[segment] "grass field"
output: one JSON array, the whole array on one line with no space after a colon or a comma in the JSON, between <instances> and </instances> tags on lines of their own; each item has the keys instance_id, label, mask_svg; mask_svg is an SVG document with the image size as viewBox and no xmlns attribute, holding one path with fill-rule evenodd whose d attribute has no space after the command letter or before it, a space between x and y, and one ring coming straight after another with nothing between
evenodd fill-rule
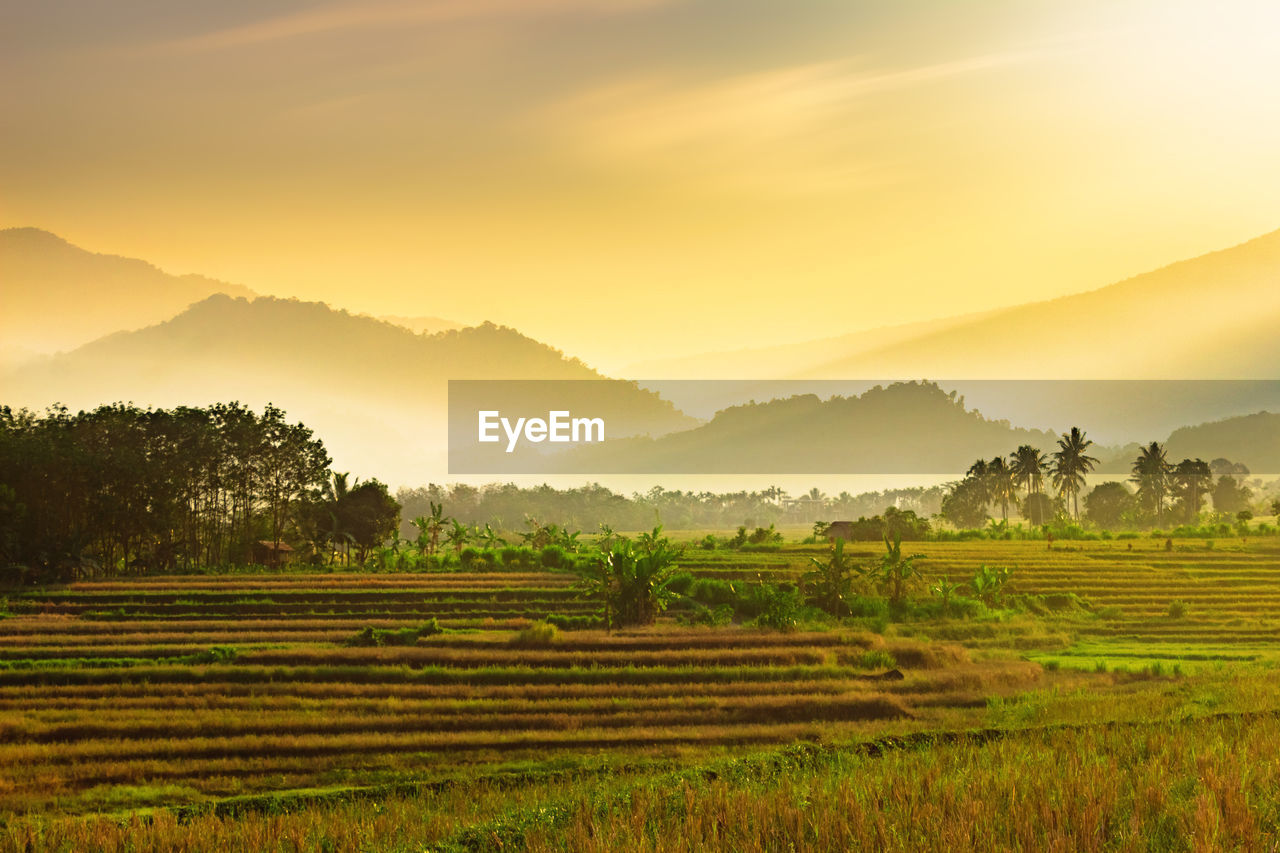
<instances>
[{"instance_id":1,"label":"grass field","mask_svg":"<svg viewBox=\"0 0 1280 853\"><path fill-rule=\"evenodd\" d=\"M1277 828L1280 709L1276 638L1280 627L1280 544L1237 540L1187 541L1167 551L1163 541L918 543L924 582L944 576L966 580L981 563L1015 567L1009 591L1030 606L972 617L871 624L868 620L786 633L745 626L685 627L665 618L651 629L566 631L550 638L521 631L534 619L592 613L563 572L179 576L81 583L9 595L0 620L0 849L648 849L785 849L785 845L927 849L1266 849ZM747 582L795 580L820 546L788 546L772 552L688 551L680 565L698 576ZM364 628L413 631L431 618L443 629L406 645L348 645Z\"/></svg>"}]
</instances>

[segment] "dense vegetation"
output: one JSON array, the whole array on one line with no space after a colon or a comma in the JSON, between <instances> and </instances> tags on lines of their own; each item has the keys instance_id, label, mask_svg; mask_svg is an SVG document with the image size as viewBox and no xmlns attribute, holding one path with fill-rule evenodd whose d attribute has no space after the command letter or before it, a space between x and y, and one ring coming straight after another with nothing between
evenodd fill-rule
<instances>
[{"instance_id":1,"label":"dense vegetation","mask_svg":"<svg viewBox=\"0 0 1280 853\"><path fill-rule=\"evenodd\" d=\"M340 541L364 549L386 540L394 531L399 508L376 480L349 489L345 475L332 476L325 447L305 425L288 423L282 410L268 405L261 414L236 404L154 411L120 403L74 414L57 407L42 415L0 407L0 565L17 564L33 570L35 579L52 580L122 572L264 563L254 552L255 542L306 544L317 548Z\"/></svg>"},{"instance_id":2,"label":"dense vegetation","mask_svg":"<svg viewBox=\"0 0 1280 853\"><path fill-rule=\"evenodd\" d=\"M1163 528L1167 520L1179 525L1195 525L1202 522L1235 524L1247 531L1247 523L1253 516L1254 493L1244 482L1249 468L1220 457L1208 463L1199 458L1170 463L1164 447L1155 441L1142 448L1133 461L1129 481L1134 487L1133 491L1120 481L1102 482L1086 493L1086 476L1096 468L1098 460L1087 452L1093 444L1078 427L1059 438L1056 450L1048 456L1032 445L1022 445L1006 457L978 460L971 465L964 479L952 485L943 499L940 514L959 528L973 528L985 525L993 507L998 507L1002 524L1007 525L1011 506L1033 525L1040 526L1055 522L1088 520L1098 530ZM1204 517L1206 498L1212 498L1213 517ZM1055 494L1045 491L1045 484L1052 484Z\"/></svg>"},{"instance_id":3,"label":"dense vegetation","mask_svg":"<svg viewBox=\"0 0 1280 853\"><path fill-rule=\"evenodd\" d=\"M493 483L478 487L460 483L446 486L437 484L397 491L396 498L404 506L402 536L410 537L409 519L428 513L432 503L445 505L451 515L467 525L490 525L510 531L522 527L527 517L555 522L576 529L594 530L603 524L617 530L644 530L660 522L667 530L730 529L742 524L749 527L790 524L809 525L816 519L851 518L878 513L886 506L894 506L926 517L937 513L946 490L942 487L913 487L855 494L844 492L830 496L815 488L802 495L792 496L780 488L724 493L671 490L656 486L645 492L626 496L595 483L561 490L550 486L521 487L511 483Z\"/></svg>"}]
</instances>

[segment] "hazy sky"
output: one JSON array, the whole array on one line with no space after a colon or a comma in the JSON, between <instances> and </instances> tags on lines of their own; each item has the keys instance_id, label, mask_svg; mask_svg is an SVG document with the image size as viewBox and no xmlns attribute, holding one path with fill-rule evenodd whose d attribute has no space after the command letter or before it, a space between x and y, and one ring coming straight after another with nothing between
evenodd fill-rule
<instances>
[{"instance_id":1,"label":"hazy sky","mask_svg":"<svg viewBox=\"0 0 1280 853\"><path fill-rule=\"evenodd\" d=\"M92 250L143 257L173 272L203 272L267 292L316 298L358 310L503 322L609 369L640 358L815 338L867 327L981 309L1086 289L1280 227L1280 6L1270 0L1206 2L1115 0L916 2L908 0L436 0L321 3L2 0L0 15L0 225L42 226Z\"/></svg>"}]
</instances>

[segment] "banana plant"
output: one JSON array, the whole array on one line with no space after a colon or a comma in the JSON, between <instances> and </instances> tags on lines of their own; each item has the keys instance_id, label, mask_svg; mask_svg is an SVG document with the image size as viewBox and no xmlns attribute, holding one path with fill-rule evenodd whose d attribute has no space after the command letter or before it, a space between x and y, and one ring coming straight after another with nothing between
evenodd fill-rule
<instances>
[{"instance_id":1,"label":"banana plant","mask_svg":"<svg viewBox=\"0 0 1280 853\"><path fill-rule=\"evenodd\" d=\"M507 545L507 541L498 534L493 528L490 523L485 523L483 529L478 532L478 541L482 543L485 548L489 550L496 550Z\"/></svg>"},{"instance_id":2,"label":"banana plant","mask_svg":"<svg viewBox=\"0 0 1280 853\"><path fill-rule=\"evenodd\" d=\"M844 555L844 539L837 539L830 553L825 559L809 558L813 568L801 577L801 588L814 605L835 616L843 616L849 612L849 601L853 595L854 575L864 575L865 570Z\"/></svg>"},{"instance_id":3,"label":"banana plant","mask_svg":"<svg viewBox=\"0 0 1280 853\"><path fill-rule=\"evenodd\" d=\"M468 526L457 520L455 519L451 520L452 525L446 534L446 542L454 548L455 553L460 555L462 550L471 538L471 530Z\"/></svg>"},{"instance_id":4,"label":"banana plant","mask_svg":"<svg viewBox=\"0 0 1280 853\"><path fill-rule=\"evenodd\" d=\"M952 608L952 602L956 595L963 587L963 583L953 582L944 577L935 583L930 589L931 593L941 599L943 614L950 615Z\"/></svg>"},{"instance_id":5,"label":"banana plant","mask_svg":"<svg viewBox=\"0 0 1280 853\"><path fill-rule=\"evenodd\" d=\"M1013 569L1006 567L993 567L982 564L976 572L969 585L974 594L986 604L991 607L997 606L1002 600L1005 588L1012 575Z\"/></svg>"},{"instance_id":6,"label":"banana plant","mask_svg":"<svg viewBox=\"0 0 1280 853\"><path fill-rule=\"evenodd\" d=\"M886 554L882 556L880 564L873 569L874 575L885 586L891 604L901 604L905 599L909 583L916 573L914 564L915 560L924 558L924 554L914 554L904 557L901 548L901 534L895 532L893 539L884 536Z\"/></svg>"}]
</instances>

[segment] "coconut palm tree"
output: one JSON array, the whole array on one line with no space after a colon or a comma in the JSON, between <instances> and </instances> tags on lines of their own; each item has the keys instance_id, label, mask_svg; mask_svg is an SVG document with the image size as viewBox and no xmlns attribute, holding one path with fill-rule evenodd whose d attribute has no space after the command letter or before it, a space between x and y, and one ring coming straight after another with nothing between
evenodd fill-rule
<instances>
[{"instance_id":1,"label":"coconut palm tree","mask_svg":"<svg viewBox=\"0 0 1280 853\"><path fill-rule=\"evenodd\" d=\"M1185 459L1172 469L1171 480L1181 491L1180 499L1184 509L1184 518L1187 523L1194 523L1199 512L1202 499L1212 483L1212 474L1208 464L1198 457L1196 460Z\"/></svg>"},{"instance_id":2,"label":"coconut palm tree","mask_svg":"<svg viewBox=\"0 0 1280 853\"><path fill-rule=\"evenodd\" d=\"M1039 449L1028 445L1021 445L1010 456L1010 464L1015 481L1025 489L1028 496L1041 491L1043 484L1043 475L1048 466L1048 459Z\"/></svg>"},{"instance_id":3,"label":"coconut palm tree","mask_svg":"<svg viewBox=\"0 0 1280 853\"><path fill-rule=\"evenodd\" d=\"M1154 507L1158 526L1163 527L1163 513L1170 486L1170 476L1173 468L1167 461L1165 449L1158 442L1152 442L1148 447L1143 447L1132 468L1130 480L1136 484L1138 498L1145 504Z\"/></svg>"},{"instance_id":4,"label":"coconut palm tree","mask_svg":"<svg viewBox=\"0 0 1280 853\"><path fill-rule=\"evenodd\" d=\"M1079 520L1078 496L1085 483L1085 477L1096 465L1099 460L1086 454L1087 449L1093 444L1078 427L1072 427L1071 431L1063 435L1058 441L1058 450L1053 453L1052 479L1055 487L1064 498L1068 498L1073 510L1073 516Z\"/></svg>"},{"instance_id":5,"label":"coconut palm tree","mask_svg":"<svg viewBox=\"0 0 1280 853\"><path fill-rule=\"evenodd\" d=\"M1002 522L1008 523L1008 504L1016 495L1016 486L1012 469L1007 465L1003 457L996 457L986 466L988 489L988 493L992 500L1000 504L1002 512Z\"/></svg>"},{"instance_id":6,"label":"coconut palm tree","mask_svg":"<svg viewBox=\"0 0 1280 853\"><path fill-rule=\"evenodd\" d=\"M977 459L970 467L966 473L966 480L972 483L972 487L975 498L980 499L984 506L991 501L990 483L988 467L988 462L983 459Z\"/></svg>"}]
</instances>

